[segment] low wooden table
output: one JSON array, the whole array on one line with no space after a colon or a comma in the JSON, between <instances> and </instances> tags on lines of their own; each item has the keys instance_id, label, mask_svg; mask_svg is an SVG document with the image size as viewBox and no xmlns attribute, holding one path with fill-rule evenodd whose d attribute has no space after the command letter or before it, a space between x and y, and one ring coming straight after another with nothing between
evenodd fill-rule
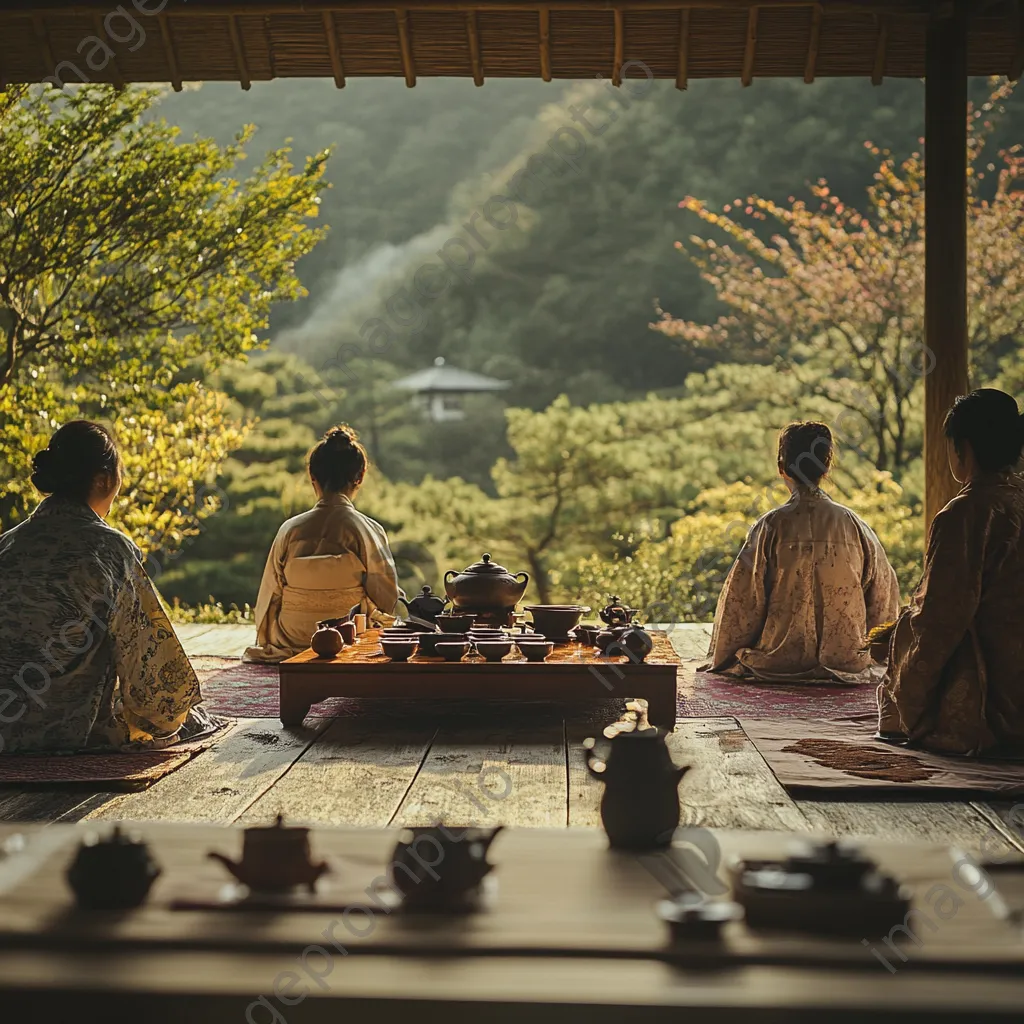
<instances>
[{"instance_id":1,"label":"low wooden table","mask_svg":"<svg viewBox=\"0 0 1024 1024\"><path fill-rule=\"evenodd\" d=\"M499 663L491 663L474 654L458 662L447 662L439 657L415 656L407 662L393 662L380 653L379 632L371 629L334 658L323 659L310 649L280 664L280 719L286 725L300 725L314 704L335 696L396 699L501 699L517 701L643 698L648 701L650 722L671 730L675 724L678 657L664 632L653 632L654 649L645 662L637 663L624 656L604 657L594 649L575 643L557 647L545 662L528 662L515 651Z\"/></svg>"},{"instance_id":2,"label":"low wooden table","mask_svg":"<svg viewBox=\"0 0 1024 1024\"><path fill-rule=\"evenodd\" d=\"M801 933L761 933L736 922L727 927L722 942L673 948L653 906L671 887L728 878L721 866L730 856L773 857L785 854L791 834L711 831L678 840L667 871L666 856L611 853L601 832L591 829L508 829L490 848L497 887L487 908L469 916L405 915L374 900L378 879L385 880L398 829L317 829L311 836L312 853L333 868L319 885L323 909L256 911L172 909L180 900L210 899L230 877L207 851L238 857L242 840L239 828L140 823L137 827L163 868L144 907L118 914L77 913L63 875L88 827L59 825L25 830L27 846L0 869L0 996L6 1019L136 1024L142 1005L147 1023L335 1024L344 1020L519 1024L606 1024L639 1021L649 1024L759 1024L835 1022L1019 1022L1024 998L1024 949L1018 924L1000 914L999 898L973 892L971 875L957 872L960 855L944 845L867 842L867 851L912 891L914 914L885 933L829 939ZM1013 908L1024 871L998 873L993 879ZM916 942L900 932L904 924L914 931Z\"/></svg>"}]
</instances>

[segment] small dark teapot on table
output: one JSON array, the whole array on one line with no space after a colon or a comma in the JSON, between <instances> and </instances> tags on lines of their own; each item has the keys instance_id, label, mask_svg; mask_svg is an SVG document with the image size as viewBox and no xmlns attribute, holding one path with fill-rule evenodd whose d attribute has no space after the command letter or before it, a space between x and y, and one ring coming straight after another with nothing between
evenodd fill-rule
<instances>
[{"instance_id":1,"label":"small dark teapot on table","mask_svg":"<svg viewBox=\"0 0 1024 1024\"><path fill-rule=\"evenodd\" d=\"M314 863L310 860L309 829L284 827L283 816L279 814L273 826L247 828L244 833L242 861L236 863L218 852L210 852L208 856L221 862L238 881L257 892L285 892L303 884L313 893L318 878L329 870L326 862Z\"/></svg>"},{"instance_id":2,"label":"small dark teapot on table","mask_svg":"<svg viewBox=\"0 0 1024 1024\"><path fill-rule=\"evenodd\" d=\"M635 724L619 722L605 730L605 740L584 740L587 767L593 777L606 784L601 803L602 822L612 847L618 849L646 850L669 846L680 819L678 786L689 767L677 767L672 761L663 731L647 726L645 715ZM600 754L596 751L599 744L604 748Z\"/></svg>"},{"instance_id":3,"label":"small dark teapot on table","mask_svg":"<svg viewBox=\"0 0 1024 1024\"><path fill-rule=\"evenodd\" d=\"M97 836L89 836L79 847L77 853L67 872L67 880L75 894L79 907L92 910L124 910L140 906L145 900L153 883L162 871L151 855L148 847L141 839L124 833L116 826L108 839L102 840Z\"/></svg>"},{"instance_id":4,"label":"small dark teapot on table","mask_svg":"<svg viewBox=\"0 0 1024 1024\"><path fill-rule=\"evenodd\" d=\"M449 828L438 826L403 829L393 853L389 873L394 886L403 895L403 905L406 909L455 912L473 909L479 901L482 883L494 866L486 860L488 849L503 826L490 829L476 828Z\"/></svg>"},{"instance_id":5,"label":"small dark teapot on table","mask_svg":"<svg viewBox=\"0 0 1024 1024\"><path fill-rule=\"evenodd\" d=\"M502 566L492 561L490 554L485 553L480 562L471 565L462 571L448 570L444 576L445 591L457 609L477 610L488 609L511 609L521 600L530 578L526 572L510 573Z\"/></svg>"},{"instance_id":6,"label":"small dark teapot on table","mask_svg":"<svg viewBox=\"0 0 1024 1024\"><path fill-rule=\"evenodd\" d=\"M439 614L443 613L448 603L448 599L435 595L429 585L425 585L418 596L410 600L399 596L399 602L405 605L409 621L416 624L431 625L436 626L436 619Z\"/></svg>"}]
</instances>

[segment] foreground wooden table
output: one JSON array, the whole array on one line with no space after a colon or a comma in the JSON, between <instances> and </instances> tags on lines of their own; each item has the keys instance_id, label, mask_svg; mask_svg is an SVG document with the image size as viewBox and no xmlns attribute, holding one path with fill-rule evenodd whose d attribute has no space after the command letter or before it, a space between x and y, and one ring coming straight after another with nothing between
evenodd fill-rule
<instances>
[{"instance_id":1,"label":"foreground wooden table","mask_svg":"<svg viewBox=\"0 0 1024 1024\"><path fill-rule=\"evenodd\" d=\"M703 832L697 844L680 841L668 857L676 873L666 876L656 857L613 854L598 831L513 829L498 838L491 851L499 885L489 910L466 918L330 911L247 914L169 909L178 896L214 893L227 875L204 855L211 849L238 854L240 830L148 824L139 826L165 869L144 908L121 915L83 915L74 910L61 875L86 827L57 826L28 833L30 871L9 862L0 872L0 998L10 1019L136 1021L179 1022L269 1021L306 1024L353 1019L380 1021L680 1021L714 1022L849 1021L1019 1021L1024 998L1024 947L1019 926L1001 916L995 901L955 881L960 854L943 845L869 843L869 852L913 890L920 944L894 939L902 955L890 951L881 935L864 937L896 964L892 973L855 937L839 940L789 934L756 933L732 924L721 949L673 949L652 908L674 882L703 886L729 856L774 856L784 853L791 836L775 833ZM368 905L367 888L385 873L397 830L329 830L315 832L312 847L335 868L331 898ZM937 884L953 889L962 901L955 914L937 918L932 891Z\"/></svg>"},{"instance_id":2,"label":"foreground wooden table","mask_svg":"<svg viewBox=\"0 0 1024 1024\"><path fill-rule=\"evenodd\" d=\"M301 724L314 704L334 696L399 700L437 699L535 701L606 700L610 697L647 699L651 723L671 730L676 722L676 675L680 661L665 633L654 632L654 649L644 663L634 663L624 656L602 657L594 650L575 643L557 647L544 663L528 663L517 651L499 663L489 663L476 654L451 664L441 658L416 656L406 662L393 662L379 653L379 632L370 630L334 658L320 659L311 649L280 664L280 718L285 725Z\"/></svg>"}]
</instances>

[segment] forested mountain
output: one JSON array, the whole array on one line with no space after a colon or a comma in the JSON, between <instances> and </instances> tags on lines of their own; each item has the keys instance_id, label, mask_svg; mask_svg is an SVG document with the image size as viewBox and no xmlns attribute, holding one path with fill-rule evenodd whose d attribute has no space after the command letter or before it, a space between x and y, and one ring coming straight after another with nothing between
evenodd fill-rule
<instances>
[{"instance_id":1,"label":"forested mountain","mask_svg":"<svg viewBox=\"0 0 1024 1024\"><path fill-rule=\"evenodd\" d=\"M247 92L214 84L166 98L157 109L187 135L211 134L226 142L235 130L251 121L261 128L249 152L291 140L296 157L334 146L320 216L328 237L298 265L309 298L274 311L269 342L279 354L261 370L259 356L247 369L211 381L234 397L238 416L260 417L244 447L227 463L221 482L233 505L187 550L163 583L168 594L201 601L208 594L231 601L252 600L264 550L280 517L307 500L298 469L314 434L333 421L354 423L370 446L389 487L431 478L460 478L483 490L459 493L466 507L501 494L497 460L511 456L504 407L542 410L564 393L577 405L634 401L653 391L664 398L687 398L687 374L712 369L712 360L650 329L659 305L679 318L711 323L720 312L711 290L673 243L702 228L692 214L678 209L686 195L717 208L753 193L783 202L827 178L834 194L860 205L880 165L868 140L901 158L917 148L923 125L923 88L919 81L886 81L880 88L860 80L761 80L744 90L737 82L699 81L682 94L668 82L626 84L491 81L477 90L469 81L427 80L408 90L399 80L353 80L342 92L328 82L273 82ZM512 382L500 399L477 400L466 421L428 424L388 382L436 358ZM376 491L372 511L408 537L436 539L437 522L451 514L431 480L421 492ZM735 461L728 433L728 395L705 434L725 444L724 462L709 450L702 464L712 478L716 467ZM997 142L1024 139L1024 104L1015 96L997 130ZM764 425L764 440L736 442L748 478L782 409ZM625 522L603 523L611 547L628 554L629 538L610 543ZM680 405L675 415L702 415L700 402ZM731 362L757 362L754 350L730 354ZM546 490L521 506L529 515ZM987 95L987 83L974 82L978 99Z\"/></svg>"}]
</instances>

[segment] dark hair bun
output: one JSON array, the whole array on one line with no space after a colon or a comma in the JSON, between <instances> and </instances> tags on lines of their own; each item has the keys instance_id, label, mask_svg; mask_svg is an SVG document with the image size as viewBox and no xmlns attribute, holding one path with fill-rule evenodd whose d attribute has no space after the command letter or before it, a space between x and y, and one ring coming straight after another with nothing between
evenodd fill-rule
<instances>
[{"instance_id":1,"label":"dark hair bun","mask_svg":"<svg viewBox=\"0 0 1024 1024\"><path fill-rule=\"evenodd\" d=\"M350 427L343 425L329 429L310 453L308 463L310 473L326 493L339 493L348 491L362 483L368 464L368 458L364 446L359 442L357 433Z\"/></svg>"},{"instance_id":2,"label":"dark hair bun","mask_svg":"<svg viewBox=\"0 0 1024 1024\"><path fill-rule=\"evenodd\" d=\"M813 421L791 423L780 432L778 447L778 460L780 468L792 479L807 486L816 486L831 468L834 457L833 437L830 428L825 423Z\"/></svg>"},{"instance_id":3,"label":"dark hair bun","mask_svg":"<svg viewBox=\"0 0 1024 1024\"><path fill-rule=\"evenodd\" d=\"M119 476L121 471L121 460L112 435L100 424L80 420L67 423L53 434L47 447L33 456L31 482L42 493L85 502L91 494L96 477L103 473Z\"/></svg>"}]
</instances>

